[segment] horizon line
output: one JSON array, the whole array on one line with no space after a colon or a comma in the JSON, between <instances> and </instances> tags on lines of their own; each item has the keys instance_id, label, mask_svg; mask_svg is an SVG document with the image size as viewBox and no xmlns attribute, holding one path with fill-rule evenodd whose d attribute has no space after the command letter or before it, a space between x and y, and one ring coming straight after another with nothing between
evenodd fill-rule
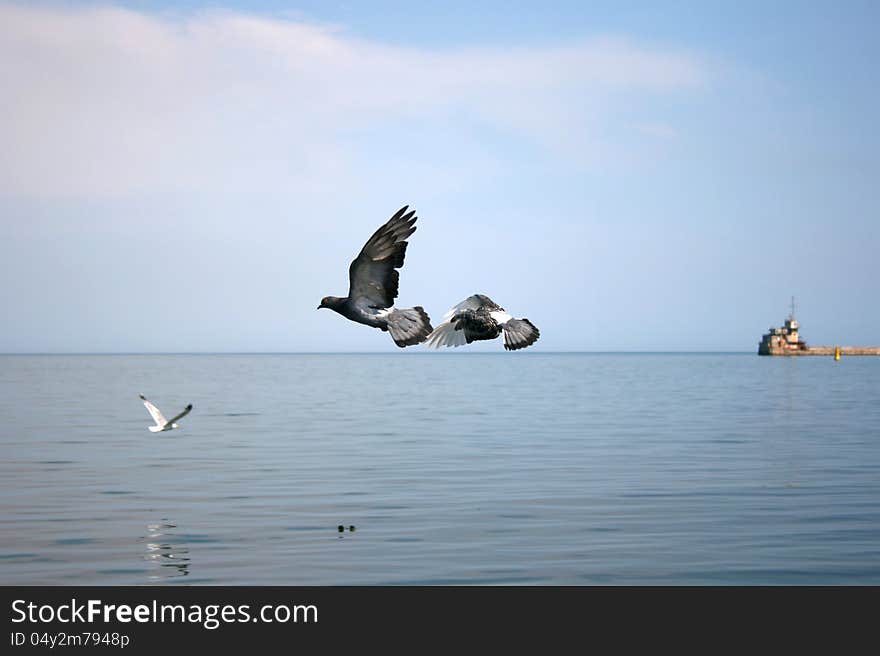
<instances>
[{"instance_id":1,"label":"horizon line","mask_svg":"<svg viewBox=\"0 0 880 656\"><path fill-rule=\"evenodd\" d=\"M385 355L398 353L403 354L399 351L71 351L45 352L39 351L23 352L0 352L0 356L78 356L93 355L97 356L138 355ZM540 351L524 351L525 354L691 354L751 354L757 351L729 350L554 350L550 351L542 350ZM431 351L421 350L408 352L409 354L434 355L446 354L459 355L502 355L507 351Z\"/></svg>"}]
</instances>

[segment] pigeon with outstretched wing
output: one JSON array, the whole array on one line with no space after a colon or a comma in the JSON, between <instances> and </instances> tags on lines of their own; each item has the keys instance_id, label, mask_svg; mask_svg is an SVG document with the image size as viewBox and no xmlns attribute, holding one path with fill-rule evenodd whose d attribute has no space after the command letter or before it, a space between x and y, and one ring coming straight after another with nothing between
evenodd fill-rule
<instances>
[{"instance_id":1,"label":"pigeon with outstretched wing","mask_svg":"<svg viewBox=\"0 0 880 656\"><path fill-rule=\"evenodd\" d=\"M428 337L426 345L436 348L444 347L457 347L477 341L494 339L503 334L503 341L505 350L518 350L532 345L540 336L539 329L526 318L518 319L514 318L487 296L482 294L474 294L455 306L444 316L444 320Z\"/></svg>"},{"instance_id":2,"label":"pigeon with outstretched wing","mask_svg":"<svg viewBox=\"0 0 880 656\"><path fill-rule=\"evenodd\" d=\"M349 267L349 292L347 297L328 296L323 298L317 309L328 308L355 322L389 332L396 345L402 348L423 342L432 331L429 317L421 306L407 309L393 308L394 299L398 296L399 278L398 270L403 266L407 245L406 239L415 232L416 213L404 206L373 234Z\"/></svg>"}]
</instances>

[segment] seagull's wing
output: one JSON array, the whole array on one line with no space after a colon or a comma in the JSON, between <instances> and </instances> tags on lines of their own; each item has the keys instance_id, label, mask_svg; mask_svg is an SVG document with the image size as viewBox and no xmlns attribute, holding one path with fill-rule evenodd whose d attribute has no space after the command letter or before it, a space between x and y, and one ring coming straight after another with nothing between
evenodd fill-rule
<instances>
[{"instance_id":1,"label":"seagull's wing","mask_svg":"<svg viewBox=\"0 0 880 656\"><path fill-rule=\"evenodd\" d=\"M348 297L352 303L381 308L391 307L398 294L399 274L397 270L403 266L407 244L406 240L416 229L414 224L417 219L414 211L407 211L408 206L404 206L373 234L350 266L350 285Z\"/></svg>"},{"instance_id":2,"label":"seagull's wing","mask_svg":"<svg viewBox=\"0 0 880 656\"><path fill-rule=\"evenodd\" d=\"M161 427L166 425L167 421L161 412L161 411L142 395L139 396L143 401L146 408L157 425Z\"/></svg>"},{"instance_id":3,"label":"seagull's wing","mask_svg":"<svg viewBox=\"0 0 880 656\"><path fill-rule=\"evenodd\" d=\"M180 419L185 416L192 410L193 406L192 404L189 404L177 415L170 420L169 419L169 423L174 423Z\"/></svg>"},{"instance_id":4,"label":"seagull's wing","mask_svg":"<svg viewBox=\"0 0 880 656\"><path fill-rule=\"evenodd\" d=\"M444 316L444 320L450 319L457 313L466 310L478 310L482 308L490 310L504 310L487 296L482 294L474 294L458 304L448 311Z\"/></svg>"}]
</instances>

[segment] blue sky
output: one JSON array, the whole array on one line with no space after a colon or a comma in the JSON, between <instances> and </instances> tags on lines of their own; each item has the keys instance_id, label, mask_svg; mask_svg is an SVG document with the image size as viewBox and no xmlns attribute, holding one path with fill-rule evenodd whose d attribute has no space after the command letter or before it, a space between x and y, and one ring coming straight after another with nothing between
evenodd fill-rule
<instances>
[{"instance_id":1,"label":"blue sky","mask_svg":"<svg viewBox=\"0 0 880 656\"><path fill-rule=\"evenodd\" d=\"M877 184L880 175L878 50L873 31L880 14L874 3L478 3L415 6L411 3L131 3L0 3L0 75L5 79L0 133L0 262L5 274L0 301L7 310L0 333L0 352L307 351L397 351L388 336L315 308L321 296L346 294L348 264L374 229L405 203L421 216L402 273L398 306L423 305L435 320L466 295L481 291L543 330L535 350L754 350L762 332L783 320L793 293L807 342L818 344L880 344ZM470 347L498 351L500 343Z\"/></svg>"}]
</instances>

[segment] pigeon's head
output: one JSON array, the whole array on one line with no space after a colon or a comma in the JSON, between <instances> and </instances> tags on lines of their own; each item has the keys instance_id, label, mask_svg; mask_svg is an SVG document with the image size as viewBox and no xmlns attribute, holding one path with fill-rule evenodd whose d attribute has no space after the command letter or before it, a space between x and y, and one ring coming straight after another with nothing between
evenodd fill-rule
<instances>
[{"instance_id":1,"label":"pigeon's head","mask_svg":"<svg viewBox=\"0 0 880 656\"><path fill-rule=\"evenodd\" d=\"M345 299L337 297L331 296L327 296L322 299L320 304L317 309L326 308L334 309L338 307Z\"/></svg>"}]
</instances>

